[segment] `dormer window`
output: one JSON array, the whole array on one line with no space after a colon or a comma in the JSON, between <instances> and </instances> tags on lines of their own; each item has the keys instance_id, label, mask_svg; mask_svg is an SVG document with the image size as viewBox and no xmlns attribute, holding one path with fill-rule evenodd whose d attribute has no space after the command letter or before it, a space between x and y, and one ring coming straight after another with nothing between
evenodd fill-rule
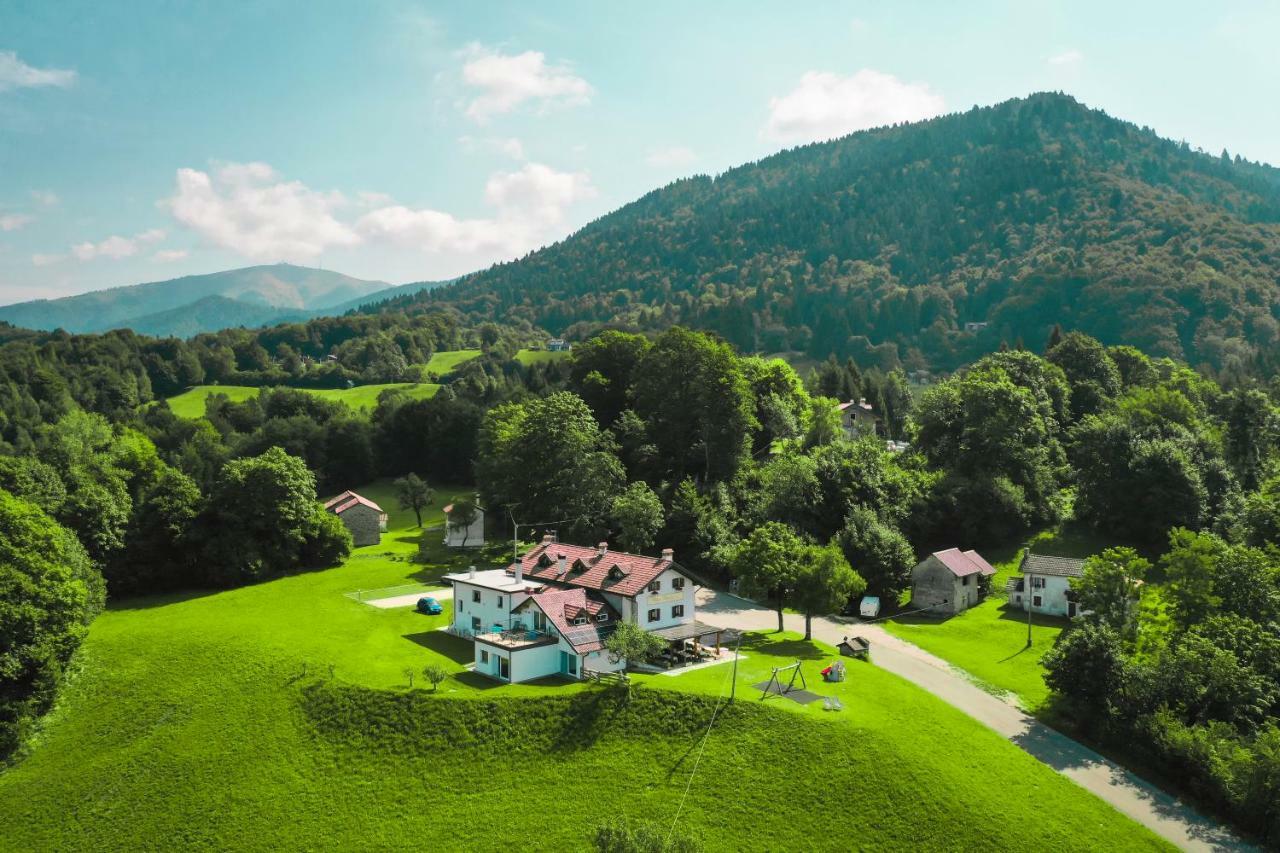
<instances>
[{"instance_id":1,"label":"dormer window","mask_svg":"<svg viewBox=\"0 0 1280 853\"><path fill-rule=\"evenodd\" d=\"M538 565L543 568L548 567L552 564L552 559L549 554L544 551L538 558Z\"/></svg>"},{"instance_id":2,"label":"dormer window","mask_svg":"<svg viewBox=\"0 0 1280 853\"><path fill-rule=\"evenodd\" d=\"M586 571L587 565L579 558L574 561L571 569L573 573L580 573Z\"/></svg>"},{"instance_id":3,"label":"dormer window","mask_svg":"<svg viewBox=\"0 0 1280 853\"><path fill-rule=\"evenodd\" d=\"M610 569L608 575L611 580L619 580L623 578L625 574L619 565L615 564Z\"/></svg>"},{"instance_id":4,"label":"dormer window","mask_svg":"<svg viewBox=\"0 0 1280 853\"><path fill-rule=\"evenodd\" d=\"M572 624L576 626L579 625L584 625L588 623L588 619L583 616L578 616L573 619Z\"/></svg>"},{"instance_id":5,"label":"dormer window","mask_svg":"<svg viewBox=\"0 0 1280 853\"><path fill-rule=\"evenodd\" d=\"M609 617L607 612L602 612L597 615L596 620L598 622L607 622Z\"/></svg>"}]
</instances>

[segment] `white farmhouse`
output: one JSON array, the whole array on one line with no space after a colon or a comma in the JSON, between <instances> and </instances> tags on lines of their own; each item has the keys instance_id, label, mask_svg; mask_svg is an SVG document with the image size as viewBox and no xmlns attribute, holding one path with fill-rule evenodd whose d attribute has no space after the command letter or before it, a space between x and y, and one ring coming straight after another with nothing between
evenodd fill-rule
<instances>
[{"instance_id":1,"label":"white farmhouse","mask_svg":"<svg viewBox=\"0 0 1280 853\"><path fill-rule=\"evenodd\" d=\"M549 536L507 568L446 575L444 579L454 586L454 611L450 632L474 640L475 670L503 681L520 682L556 674L579 679L586 672L613 672L622 669L626 663L610 661L603 642L624 621L633 622L678 647L690 640L719 649L722 629L697 621L695 610L695 582L675 561L669 548L658 558L609 550L606 542L593 547L558 543Z\"/></svg>"},{"instance_id":2,"label":"white farmhouse","mask_svg":"<svg viewBox=\"0 0 1280 853\"><path fill-rule=\"evenodd\" d=\"M459 548L482 547L485 543L484 510L479 505L475 505L475 517L469 525L462 524L460 520L453 519L455 504L451 503L443 508L445 519L445 532L444 543L446 547Z\"/></svg>"},{"instance_id":3,"label":"white farmhouse","mask_svg":"<svg viewBox=\"0 0 1280 853\"><path fill-rule=\"evenodd\" d=\"M1070 617L1074 617L1080 614L1070 583L1072 578L1083 577L1084 560L1066 557L1026 553L1021 564L1022 577L1011 578L1006 585L1009 604L1021 609L1043 614Z\"/></svg>"}]
</instances>

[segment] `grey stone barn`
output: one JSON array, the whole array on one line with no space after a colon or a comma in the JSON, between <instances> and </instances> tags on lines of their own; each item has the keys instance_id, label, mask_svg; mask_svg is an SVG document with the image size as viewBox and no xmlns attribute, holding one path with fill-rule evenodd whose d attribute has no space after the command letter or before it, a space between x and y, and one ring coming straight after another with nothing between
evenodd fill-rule
<instances>
[{"instance_id":1,"label":"grey stone barn","mask_svg":"<svg viewBox=\"0 0 1280 853\"><path fill-rule=\"evenodd\" d=\"M325 509L338 516L351 533L354 547L380 544L380 534L386 530L387 514L374 502L349 490L324 502Z\"/></svg>"},{"instance_id":2,"label":"grey stone barn","mask_svg":"<svg viewBox=\"0 0 1280 853\"><path fill-rule=\"evenodd\" d=\"M928 609L934 613L956 614L978 603L982 598L979 592L979 578L993 576L997 571L974 550L961 552L957 547L931 554L917 565L912 571L912 607L919 609Z\"/></svg>"}]
</instances>

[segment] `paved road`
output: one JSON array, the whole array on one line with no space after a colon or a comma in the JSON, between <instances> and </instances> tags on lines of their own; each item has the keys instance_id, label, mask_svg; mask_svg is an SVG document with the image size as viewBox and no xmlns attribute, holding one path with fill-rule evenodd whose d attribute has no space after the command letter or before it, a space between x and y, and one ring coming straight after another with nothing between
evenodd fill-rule
<instances>
[{"instance_id":1,"label":"paved road","mask_svg":"<svg viewBox=\"0 0 1280 853\"><path fill-rule=\"evenodd\" d=\"M1225 828L1094 751L1034 719L1012 705L980 689L944 661L872 624L845 624L826 618L815 618L812 625L815 638L833 646L854 632L871 640L873 663L923 688L1012 741L1038 759L1182 849L1196 851L1254 850ZM718 626L750 630L775 630L777 625L776 613L752 601L702 588L698 594L698 609ZM785 614L786 629L803 633L803 616Z\"/></svg>"}]
</instances>

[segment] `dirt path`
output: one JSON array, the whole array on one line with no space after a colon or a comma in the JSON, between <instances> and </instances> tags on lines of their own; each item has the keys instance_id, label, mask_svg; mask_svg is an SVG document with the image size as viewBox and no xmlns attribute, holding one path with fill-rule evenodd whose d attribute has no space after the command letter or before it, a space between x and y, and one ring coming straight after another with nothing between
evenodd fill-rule
<instances>
[{"instance_id":1,"label":"dirt path","mask_svg":"<svg viewBox=\"0 0 1280 853\"><path fill-rule=\"evenodd\" d=\"M1002 735L1044 763L1182 849L1200 851L1255 850L1224 827L1085 746L1043 724L1011 704L982 690L944 661L872 624L845 624L826 618L815 618L812 625L814 638L832 645L855 633L872 641L871 659L876 665L916 684ZM698 608L708 621L719 626L750 630L775 630L777 625L776 613L752 601L703 588L698 592ZM803 633L803 616L785 614L786 629Z\"/></svg>"}]
</instances>

